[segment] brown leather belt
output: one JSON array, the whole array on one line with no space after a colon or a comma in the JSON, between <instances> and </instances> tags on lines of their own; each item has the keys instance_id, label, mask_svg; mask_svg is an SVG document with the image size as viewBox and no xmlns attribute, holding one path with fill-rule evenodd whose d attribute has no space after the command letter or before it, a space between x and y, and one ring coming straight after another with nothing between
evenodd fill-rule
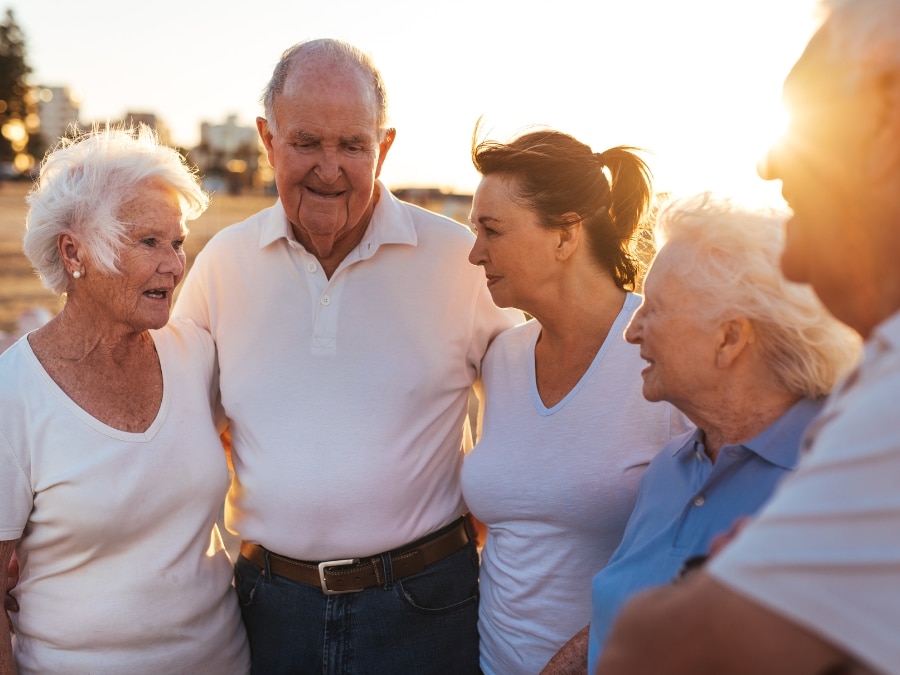
<instances>
[{"instance_id":1,"label":"brown leather belt","mask_svg":"<svg viewBox=\"0 0 900 675\"><path fill-rule=\"evenodd\" d=\"M384 585L387 581L381 555L360 559L347 559L326 561L317 563L297 560L268 551L268 565L271 573L293 581L319 587L324 594L359 592L366 588ZM391 564L391 577L396 580L421 572L426 567L460 550L471 540L465 516L451 524L405 547L389 552ZM257 544L242 541L239 554L262 569L266 568L266 549Z\"/></svg>"}]
</instances>

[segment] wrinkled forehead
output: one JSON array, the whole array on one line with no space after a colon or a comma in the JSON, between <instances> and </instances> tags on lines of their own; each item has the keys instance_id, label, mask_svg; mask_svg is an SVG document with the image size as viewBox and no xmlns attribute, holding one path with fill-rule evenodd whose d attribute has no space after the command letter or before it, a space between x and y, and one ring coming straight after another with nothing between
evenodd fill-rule
<instances>
[{"instance_id":1,"label":"wrinkled forehead","mask_svg":"<svg viewBox=\"0 0 900 675\"><path fill-rule=\"evenodd\" d=\"M378 97L370 74L357 64L339 60L328 55L316 54L298 60L292 65L279 98L311 98L332 95L340 91L344 99L355 101L357 105L371 110L372 118L378 120Z\"/></svg>"}]
</instances>

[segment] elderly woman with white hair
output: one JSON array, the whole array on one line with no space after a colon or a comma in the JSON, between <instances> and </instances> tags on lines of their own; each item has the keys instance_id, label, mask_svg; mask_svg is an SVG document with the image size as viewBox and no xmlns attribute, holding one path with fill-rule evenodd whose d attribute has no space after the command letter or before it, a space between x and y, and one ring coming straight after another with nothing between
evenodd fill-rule
<instances>
[{"instance_id":1,"label":"elderly woman with white hair","mask_svg":"<svg viewBox=\"0 0 900 675\"><path fill-rule=\"evenodd\" d=\"M656 229L658 253L650 268L644 286L645 299L627 327L624 338L639 346L647 367L642 371L644 396L649 400L672 402L697 428L669 441L650 464L641 481L639 495L622 540L606 567L593 578L591 624L556 655L557 664L580 659L584 673L585 638L589 629L588 672L593 672L605 639L618 610L636 591L667 582L706 553L715 537L727 531L739 519L755 513L771 495L780 480L797 465L803 433L835 383L855 363L859 353L859 338L827 313L809 287L785 281L780 271L784 215L745 208L725 198L703 194L669 203L659 214ZM562 666L547 672L569 672Z\"/></svg>"},{"instance_id":2,"label":"elderly woman with white hair","mask_svg":"<svg viewBox=\"0 0 900 675\"><path fill-rule=\"evenodd\" d=\"M11 638L6 620L0 621L0 672L40 673L55 672L130 673L243 673L249 671L249 650L231 580L231 566L215 524L230 479L214 419L216 359L211 337L190 322L168 323L174 293L185 272L185 221L200 215L209 201L180 154L159 144L152 130L106 129L63 141L44 161L39 180L29 194L25 252L47 287L67 299L58 316L26 335L0 356L0 569L5 570L15 549L22 573L13 593L21 609L11 615L16 637ZM0 575L1 597L6 595L7 575Z\"/></svg>"}]
</instances>

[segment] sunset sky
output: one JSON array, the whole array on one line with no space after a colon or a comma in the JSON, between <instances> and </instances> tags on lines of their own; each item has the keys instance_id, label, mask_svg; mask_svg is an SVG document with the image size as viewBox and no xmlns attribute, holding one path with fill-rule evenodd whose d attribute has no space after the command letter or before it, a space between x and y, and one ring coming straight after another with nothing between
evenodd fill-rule
<instances>
[{"instance_id":1,"label":"sunset sky","mask_svg":"<svg viewBox=\"0 0 900 675\"><path fill-rule=\"evenodd\" d=\"M282 50L300 40L326 36L346 39L371 54L385 77L397 139L381 176L390 187L422 185L472 191L479 180L469 160L469 145L475 121L482 115L491 137L504 141L532 125L548 125L572 134L598 151L619 143L645 148L659 188L680 193L708 189L777 203L777 185L766 185L755 176L754 165L783 122L780 101L781 82L815 27L813 0L463 0L301 1L159 0L146 6L103 0L0 0L0 10L13 9L26 37L33 84L70 87L81 99L82 120L118 119L128 110L156 112L171 129L174 141L188 148L199 141L199 122L221 123L231 113L249 127L260 112L258 96Z\"/></svg>"}]
</instances>

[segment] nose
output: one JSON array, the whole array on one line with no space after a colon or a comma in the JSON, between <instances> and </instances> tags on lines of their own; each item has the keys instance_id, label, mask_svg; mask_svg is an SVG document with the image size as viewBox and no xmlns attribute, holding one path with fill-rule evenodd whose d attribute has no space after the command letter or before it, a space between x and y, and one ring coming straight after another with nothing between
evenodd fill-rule
<instances>
[{"instance_id":1,"label":"nose","mask_svg":"<svg viewBox=\"0 0 900 675\"><path fill-rule=\"evenodd\" d=\"M336 148L324 147L322 151L316 167L316 172L319 178L327 183L334 183L340 176L341 170L338 149Z\"/></svg>"},{"instance_id":2,"label":"nose","mask_svg":"<svg viewBox=\"0 0 900 675\"><path fill-rule=\"evenodd\" d=\"M783 151L780 146L783 141L779 141L772 145L760 159L757 164L757 174L764 180L775 180L780 178L779 159L778 155Z\"/></svg>"},{"instance_id":3,"label":"nose","mask_svg":"<svg viewBox=\"0 0 900 675\"><path fill-rule=\"evenodd\" d=\"M159 266L159 272L165 274L172 274L177 277L184 273L186 262L186 257L183 248L176 248L167 248L168 252L164 254L164 257Z\"/></svg>"},{"instance_id":4,"label":"nose","mask_svg":"<svg viewBox=\"0 0 900 675\"><path fill-rule=\"evenodd\" d=\"M482 235L476 235L476 238L468 257L469 262L473 265L479 266L484 264L486 258Z\"/></svg>"},{"instance_id":5,"label":"nose","mask_svg":"<svg viewBox=\"0 0 900 675\"><path fill-rule=\"evenodd\" d=\"M625 331L624 336L627 342L634 344L641 344L642 338L643 304L634 314Z\"/></svg>"}]
</instances>

